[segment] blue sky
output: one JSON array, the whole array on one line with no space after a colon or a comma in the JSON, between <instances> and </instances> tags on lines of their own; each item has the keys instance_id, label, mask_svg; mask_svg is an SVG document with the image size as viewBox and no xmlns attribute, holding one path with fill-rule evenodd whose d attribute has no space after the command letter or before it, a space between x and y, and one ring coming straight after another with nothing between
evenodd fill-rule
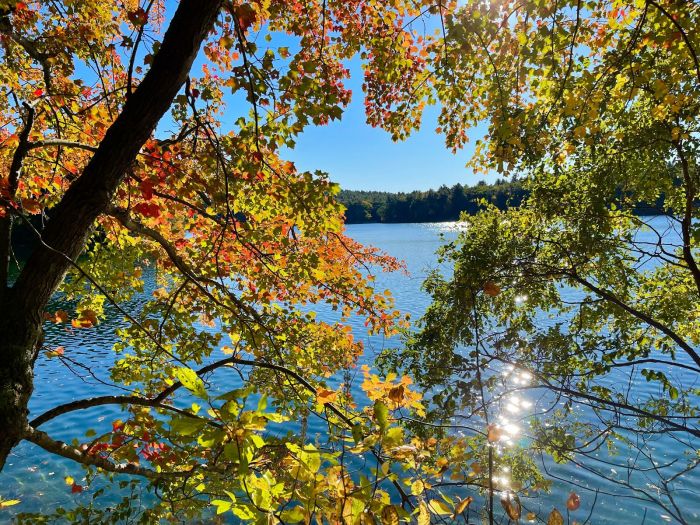
<instances>
[{"instance_id":1,"label":"blue sky","mask_svg":"<svg viewBox=\"0 0 700 525\"><path fill-rule=\"evenodd\" d=\"M473 140L460 152L453 154L446 148L442 135L436 134L438 107L431 107L426 110L421 129L403 142L393 142L388 132L366 125L359 68L353 68L353 77L349 84L353 90L353 100L340 121L335 121L326 126L309 128L298 138L296 148L285 155L301 169L313 171L318 169L329 173L332 180L345 189L396 191L424 190L438 187L444 184L450 186L455 184L474 185L481 179L492 181L497 177L476 176L465 166L473 151ZM475 129L469 136L476 138L479 131Z\"/></svg>"},{"instance_id":2,"label":"blue sky","mask_svg":"<svg viewBox=\"0 0 700 525\"><path fill-rule=\"evenodd\" d=\"M353 91L352 103L345 111L341 120L319 127L310 126L298 137L295 149L283 153L284 158L293 161L299 170L312 171L320 170L329 174L331 179L345 189L389 191L394 192L432 189L444 185L450 186L455 184L474 185L480 180L493 181L497 176L475 175L465 167L473 152L473 140L483 132L477 129L469 133L471 141L464 150L454 154L446 147L442 136L436 134L438 107L430 107L426 109L421 129L403 142L394 142L386 131L367 125L365 121L363 93L361 87L363 75L358 58L347 63L352 75L347 84ZM239 115L238 111L248 112L249 108L241 95L228 100L235 120ZM274 35L280 41L277 45L296 46L285 36ZM204 60L201 53L193 68L196 75ZM166 11L171 13L175 6L173 0L167 0ZM166 118L159 128L164 129L168 127ZM232 122L223 121L223 127L227 128Z\"/></svg>"}]
</instances>

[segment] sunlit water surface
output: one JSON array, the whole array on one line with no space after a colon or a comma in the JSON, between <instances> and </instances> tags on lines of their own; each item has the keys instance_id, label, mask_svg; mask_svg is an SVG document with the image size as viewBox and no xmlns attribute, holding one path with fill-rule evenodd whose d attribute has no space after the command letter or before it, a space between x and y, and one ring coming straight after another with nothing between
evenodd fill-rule
<instances>
[{"instance_id":1,"label":"sunlit water surface","mask_svg":"<svg viewBox=\"0 0 700 525\"><path fill-rule=\"evenodd\" d=\"M38 414L58 404L81 398L114 392L113 388L100 382L108 379L107 370L115 358L111 349L115 339L113 331L121 316L115 312L112 320L93 329L73 331L53 326L48 327L47 345L64 345L67 357L90 364L91 372L76 366L68 368L57 359L46 359L42 354L36 365L36 388L30 404L31 414ZM458 227L453 223L434 224L384 224L350 225L347 233L360 242L378 247L406 263L408 275L401 272L378 275L377 288L392 290L398 308L417 320L429 304L429 297L421 289L421 284L428 272L438 266L435 252L444 240L455 238ZM0 498L21 500L20 504L0 512L0 522L9 522L16 512L51 511L60 505L69 507L75 503L88 503L91 494L72 494L63 479L68 475L79 481L85 476L78 465L49 454L29 443L23 443L15 449L0 477ZM552 475L576 484L582 500L580 509L568 516L570 523L586 521L593 509L589 524L653 524L673 521L664 511L632 496L612 483L601 481L600 477L572 464L555 465L548 461L547 466ZM504 431L499 448L521 441L527 436L528 418L550 402L545 396L513 395L504 400L497 422ZM119 416L120 408L107 406L89 410L72 412L46 424L45 429L54 437L67 440L77 437L87 428L107 428ZM565 510L565 500L572 486L562 481L555 481L551 495L541 495L523 502L528 509L545 518L553 506ZM700 475L693 473L683 479L676 497L692 522L700 523L700 505L694 496L700 493ZM401 340L367 336L363 318L352 319L354 333L365 341L367 351L361 360L369 364L381 350L398 346ZM687 458L679 457L675 440L660 436L654 445L657 461L677 460L684 463ZM511 367L500 371L511 385L527 385L531 379L528 373ZM657 392L658 388L645 382L635 385L642 396ZM309 429L312 433L325 431L321 421L309 421ZM509 481L509 473L499 472L496 481L505 487ZM606 474L613 478L626 475L612 467ZM651 480L638 479L647 490L655 491ZM356 394L361 397L359 377L355 382ZM288 423L291 429L296 431L297 423ZM145 289L144 298L153 290ZM319 316L328 315L321 308ZM553 322L543 318L543 324Z\"/></svg>"}]
</instances>

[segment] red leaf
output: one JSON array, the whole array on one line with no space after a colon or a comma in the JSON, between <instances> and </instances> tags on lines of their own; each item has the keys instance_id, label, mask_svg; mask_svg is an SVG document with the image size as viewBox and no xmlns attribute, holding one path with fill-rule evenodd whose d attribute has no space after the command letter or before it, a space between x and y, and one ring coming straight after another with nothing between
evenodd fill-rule
<instances>
[{"instance_id":1,"label":"red leaf","mask_svg":"<svg viewBox=\"0 0 700 525\"><path fill-rule=\"evenodd\" d=\"M138 8L137 10L129 12L127 16L130 22L135 26L142 26L146 24L148 20L148 16L143 8Z\"/></svg>"},{"instance_id":2,"label":"red leaf","mask_svg":"<svg viewBox=\"0 0 700 525\"><path fill-rule=\"evenodd\" d=\"M566 505L568 510L573 511L577 510L580 506L580 497L575 492L571 492L567 500Z\"/></svg>"},{"instance_id":3,"label":"red leaf","mask_svg":"<svg viewBox=\"0 0 700 525\"><path fill-rule=\"evenodd\" d=\"M143 180L140 184L140 188L143 196L145 200L151 200L153 196L153 184L148 180Z\"/></svg>"},{"instance_id":4,"label":"red leaf","mask_svg":"<svg viewBox=\"0 0 700 525\"><path fill-rule=\"evenodd\" d=\"M140 203L134 206L134 211L146 217L151 217L156 218L160 216L160 209L157 204L151 203L147 203L143 202L145 203Z\"/></svg>"},{"instance_id":5,"label":"red leaf","mask_svg":"<svg viewBox=\"0 0 700 525\"><path fill-rule=\"evenodd\" d=\"M39 88L38 88L34 90L33 94L37 97L39 97L43 95L43 90Z\"/></svg>"},{"instance_id":6,"label":"red leaf","mask_svg":"<svg viewBox=\"0 0 700 525\"><path fill-rule=\"evenodd\" d=\"M242 31L244 32L255 22L256 18L256 14L253 8L248 4L244 4L236 7L236 16L238 20L238 23Z\"/></svg>"},{"instance_id":7,"label":"red leaf","mask_svg":"<svg viewBox=\"0 0 700 525\"><path fill-rule=\"evenodd\" d=\"M71 493L80 493L84 490L82 486L75 483L73 483L73 484L71 487Z\"/></svg>"}]
</instances>

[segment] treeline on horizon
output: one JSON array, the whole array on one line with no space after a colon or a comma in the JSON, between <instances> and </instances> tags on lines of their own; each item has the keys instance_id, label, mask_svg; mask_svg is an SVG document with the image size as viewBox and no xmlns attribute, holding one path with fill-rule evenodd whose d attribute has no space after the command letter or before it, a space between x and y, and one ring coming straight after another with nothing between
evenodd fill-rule
<instances>
[{"instance_id":1,"label":"treeline on horizon","mask_svg":"<svg viewBox=\"0 0 700 525\"><path fill-rule=\"evenodd\" d=\"M497 179L494 183L490 184L480 180L474 187L457 184L451 187L443 185L436 190L401 192L394 193L390 192L354 190L341 190L337 199L346 207L345 216L345 224L372 223L402 223L455 221L463 211L472 216L484 208L488 202L503 210L512 207L518 207L529 193L520 180ZM663 196L658 202L651 204L638 203L633 212L640 215L657 215L663 208Z\"/></svg>"},{"instance_id":2,"label":"treeline on horizon","mask_svg":"<svg viewBox=\"0 0 700 525\"><path fill-rule=\"evenodd\" d=\"M449 187L444 185L435 190L392 193L392 192L345 190L340 191L338 199L346 208L345 216L347 224L376 222L385 223L418 222L436 222L457 220L462 212L473 214L484 208L485 202L489 202L501 209L519 206L527 193L520 182L497 179L492 185L480 180L475 186L466 186L459 184Z\"/></svg>"}]
</instances>

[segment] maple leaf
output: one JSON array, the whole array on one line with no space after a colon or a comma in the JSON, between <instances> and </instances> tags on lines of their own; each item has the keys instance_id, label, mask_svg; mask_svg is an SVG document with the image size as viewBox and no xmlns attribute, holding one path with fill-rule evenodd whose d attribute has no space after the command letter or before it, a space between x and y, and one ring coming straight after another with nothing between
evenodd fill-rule
<instances>
[{"instance_id":1,"label":"maple leaf","mask_svg":"<svg viewBox=\"0 0 700 525\"><path fill-rule=\"evenodd\" d=\"M139 186L141 190L143 198L148 201L153 198L153 187L154 189L153 183L149 180L142 180Z\"/></svg>"},{"instance_id":2,"label":"maple leaf","mask_svg":"<svg viewBox=\"0 0 700 525\"><path fill-rule=\"evenodd\" d=\"M139 7L137 10L131 11L127 13L127 17L134 26L139 27L145 25L148 21L148 15L143 8Z\"/></svg>"},{"instance_id":3,"label":"maple leaf","mask_svg":"<svg viewBox=\"0 0 700 525\"><path fill-rule=\"evenodd\" d=\"M256 21L257 15L254 9L250 4L246 3L236 7L235 12L239 26L244 33L248 28Z\"/></svg>"},{"instance_id":4,"label":"maple leaf","mask_svg":"<svg viewBox=\"0 0 700 525\"><path fill-rule=\"evenodd\" d=\"M89 328L94 326L98 324L98 319L97 314L94 310L88 309L81 310L78 318L71 321L72 326L75 328Z\"/></svg>"},{"instance_id":5,"label":"maple leaf","mask_svg":"<svg viewBox=\"0 0 700 525\"><path fill-rule=\"evenodd\" d=\"M44 354L49 358L51 358L64 355L65 349L63 346L59 346L50 351L48 351Z\"/></svg>"},{"instance_id":6,"label":"maple leaf","mask_svg":"<svg viewBox=\"0 0 700 525\"><path fill-rule=\"evenodd\" d=\"M319 404L324 405L335 402L337 398L337 392L327 389L321 388L316 391L316 399Z\"/></svg>"},{"instance_id":7,"label":"maple leaf","mask_svg":"<svg viewBox=\"0 0 700 525\"><path fill-rule=\"evenodd\" d=\"M28 213L34 215L40 213L42 209L41 204L36 200L31 198L21 199L22 208Z\"/></svg>"},{"instance_id":8,"label":"maple leaf","mask_svg":"<svg viewBox=\"0 0 700 525\"><path fill-rule=\"evenodd\" d=\"M155 218L159 217L161 212L160 208L157 204L153 203L148 203L144 202L136 205L133 208L134 211L146 217L151 217Z\"/></svg>"},{"instance_id":9,"label":"maple leaf","mask_svg":"<svg viewBox=\"0 0 700 525\"><path fill-rule=\"evenodd\" d=\"M405 393L405 388L403 384L399 384L389 390L388 396L390 400L400 405L404 399Z\"/></svg>"}]
</instances>

